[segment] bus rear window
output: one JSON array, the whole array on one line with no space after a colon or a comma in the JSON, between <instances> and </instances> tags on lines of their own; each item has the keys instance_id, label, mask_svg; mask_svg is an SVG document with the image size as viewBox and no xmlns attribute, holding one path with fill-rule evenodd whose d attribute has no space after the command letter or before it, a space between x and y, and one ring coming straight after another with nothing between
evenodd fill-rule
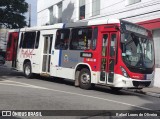
<instances>
[{"instance_id":1,"label":"bus rear window","mask_svg":"<svg viewBox=\"0 0 160 119\"><path fill-rule=\"evenodd\" d=\"M8 38L7 48L10 48L12 43L12 34L9 34L9 40Z\"/></svg>"}]
</instances>

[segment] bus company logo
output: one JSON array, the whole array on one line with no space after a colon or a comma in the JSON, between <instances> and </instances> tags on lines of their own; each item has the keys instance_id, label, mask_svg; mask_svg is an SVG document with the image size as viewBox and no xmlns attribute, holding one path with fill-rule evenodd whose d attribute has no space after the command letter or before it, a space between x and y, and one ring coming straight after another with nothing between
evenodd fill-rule
<instances>
[{"instance_id":1,"label":"bus company logo","mask_svg":"<svg viewBox=\"0 0 160 119\"><path fill-rule=\"evenodd\" d=\"M68 62L69 58L68 60L68 55L65 54L64 57L64 62Z\"/></svg>"},{"instance_id":2,"label":"bus company logo","mask_svg":"<svg viewBox=\"0 0 160 119\"><path fill-rule=\"evenodd\" d=\"M21 50L21 54L20 57L27 58L32 58L33 52L35 50Z\"/></svg>"}]
</instances>

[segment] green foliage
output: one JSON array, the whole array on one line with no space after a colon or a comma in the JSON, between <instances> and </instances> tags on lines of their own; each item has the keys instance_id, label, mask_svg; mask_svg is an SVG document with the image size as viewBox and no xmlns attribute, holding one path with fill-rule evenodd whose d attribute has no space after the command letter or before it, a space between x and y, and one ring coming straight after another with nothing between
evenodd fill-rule
<instances>
[{"instance_id":1,"label":"green foliage","mask_svg":"<svg viewBox=\"0 0 160 119\"><path fill-rule=\"evenodd\" d=\"M26 19L24 15L24 12L25 14L28 10L28 3L25 2L25 0L0 0L0 26L3 26L7 28L21 28L27 25L26 21L24 20Z\"/></svg>"}]
</instances>

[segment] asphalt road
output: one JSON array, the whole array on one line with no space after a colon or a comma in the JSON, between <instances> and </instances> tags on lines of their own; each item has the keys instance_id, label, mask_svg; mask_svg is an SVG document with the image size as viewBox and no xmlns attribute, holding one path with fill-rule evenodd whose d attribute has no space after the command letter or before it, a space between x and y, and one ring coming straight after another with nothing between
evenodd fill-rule
<instances>
[{"instance_id":1,"label":"asphalt road","mask_svg":"<svg viewBox=\"0 0 160 119\"><path fill-rule=\"evenodd\" d=\"M13 71L4 65L5 66L0 66L0 110L83 110L81 111L90 110L126 110L130 111L135 110L142 110L147 112L147 110L151 110L156 113L156 110L160 110L160 99L153 97L141 94L134 93L129 91L125 91L123 90L117 93L113 92L108 88L101 87L97 86L92 90L85 90L75 87L71 81L54 78L47 78L38 76L32 79L26 79L23 75L23 73L19 72ZM97 118L97 114L96 116L77 116L75 115L71 117L69 116L65 118L77 118L75 119L84 118L90 119ZM62 115L52 117L37 117L37 119L42 118L64 118ZM127 117L108 117L104 116L102 117L98 117L104 119L109 118L113 118L124 119ZM15 117L13 118L16 119L27 118L27 117ZM159 117L142 117L145 118L159 118ZM67 113L78 113L76 112L66 112ZM8 119L12 119L9 116ZM34 117L28 117L29 119ZM0 117L1 119L5 117Z\"/></svg>"}]
</instances>

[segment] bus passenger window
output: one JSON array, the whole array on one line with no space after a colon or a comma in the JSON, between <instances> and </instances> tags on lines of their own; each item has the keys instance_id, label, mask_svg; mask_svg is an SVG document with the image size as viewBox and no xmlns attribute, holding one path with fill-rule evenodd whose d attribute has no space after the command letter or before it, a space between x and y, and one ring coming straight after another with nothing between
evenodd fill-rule
<instances>
[{"instance_id":1,"label":"bus passenger window","mask_svg":"<svg viewBox=\"0 0 160 119\"><path fill-rule=\"evenodd\" d=\"M67 50L68 48L69 39L70 33L70 29L59 29L61 30L57 30L56 38L55 45L55 49Z\"/></svg>"},{"instance_id":2,"label":"bus passenger window","mask_svg":"<svg viewBox=\"0 0 160 119\"><path fill-rule=\"evenodd\" d=\"M21 49L22 47L23 40L24 36L24 33L21 33L20 46Z\"/></svg>"},{"instance_id":3,"label":"bus passenger window","mask_svg":"<svg viewBox=\"0 0 160 119\"><path fill-rule=\"evenodd\" d=\"M98 32L98 28L96 28L98 27L94 28L93 32L92 43L92 50L95 50L97 45Z\"/></svg>"},{"instance_id":4,"label":"bus passenger window","mask_svg":"<svg viewBox=\"0 0 160 119\"><path fill-rule=\"evenodd\" d=\"M34 47L36 35L36 32L28 32L24 33L24 39L22 44L22 48L31 49L35 48Z\"/></svg>"},{"instance_id":5,"label":"bus passenger window","mask_svg":"<svg viewBox=\"0 0 160 119\"><path fill-rule=\"evenodd\" d=\"M10 48L12 44L12 34L9 34L8 45L7 43L7 48Z\"/></svg>"},{"instance_id":6,"label":"bus passenger window","mask_svg":"<svg viewBox=\"0 0 160 119\"><path fill-rule=\"evenodd\" d=\"M36 40L35 47L37 49L39 45L40 33L40 31L38 31L36 36Z\"/></svg>"},{"instance_id":7,"label":"bus passenger window","mask_svg":"<svg viewBox=\"0 0 160 119\"><path fill-rule=\"evenodd\" d=\"M92 29L90 28L74 28L76 29L72 29L72 36L70 45L70 49L73 50L89 50L90 48L92 36Z\"/></svg>"}]
</instances>

